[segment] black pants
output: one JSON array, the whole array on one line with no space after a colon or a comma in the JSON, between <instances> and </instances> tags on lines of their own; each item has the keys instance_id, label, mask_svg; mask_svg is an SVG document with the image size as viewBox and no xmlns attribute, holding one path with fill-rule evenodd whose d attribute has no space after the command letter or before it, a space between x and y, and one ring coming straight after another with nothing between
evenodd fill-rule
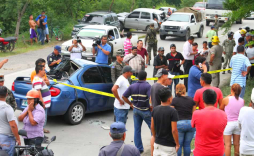
<instances>
[{"instance_id":1,"label":"black pants","mask_svg":"<svg viewBox=\"0 0 254 156\"><path fill-rule=\"evenodd\" d=\"M40 147L42 143L44 138L42 137L35 137L37 138L28 139L24 139L24 140L25 145L32 145L39 146Z\"/></svg>"},{"instance_id":2,"label":"black pants","mask_svg":"<svg viewBox=\"0 0 254 156\"><path fill-rule=\"evenodd\" d=\"M250 77L253 78L254 78L254 66L251 66L251 69L249 73L250 73ZM252 65L253 65L253 64L252 63Z\"/></svg>"},{"instance_id":3,"label":"black pants","mask_svg":"<svg viewBox=\"0 0 254 156\"><path fill-rule=\"evenodd\" d=\"M212 46L212 42L208 42L208 47L211 48L212 48L213 44Z\"/></svg>"},{"instance_id":4,"label":"black pants","mask_svg":"<svg viewBox=\"0 0 254 156\"><path fill-rule=\"evenodd\" d=\"M185 60L184 65L183 63L184 70L184 74L189 74L189 71L192 66L192 60ZM184 84L186 88L186 91L188 91L188 78L184 78Z\"/></svg>"}]
</instances>

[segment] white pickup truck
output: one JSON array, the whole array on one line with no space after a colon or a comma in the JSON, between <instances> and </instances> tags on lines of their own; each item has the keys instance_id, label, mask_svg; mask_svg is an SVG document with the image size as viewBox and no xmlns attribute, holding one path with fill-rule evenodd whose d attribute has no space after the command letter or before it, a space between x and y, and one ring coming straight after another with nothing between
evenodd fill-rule
<instances>
[{"instance_id":1,"label":"white pickup truck","mask_svg":"<svg viewBox=\"0 0 254 156\"><path fill-rule=\"evenodd\" d=\"M98 25L90 25L83 27L77 34L77 38L78 36L82 43L86 48L86 51L82 52L82 55L84 59L90 60L94 61L95 59L92 52L93 47L92 45L95 38L98 37L100 38L101 36L105 35L114 37L114 39L109 39L108 43L111 47L111 52L110 56L111 58L116 56L116 52L124 48L124 42L126 38L127 37L121 37L120 34L119 29L118 31L117 27L112 26ZM70 55L70 52L68 51L68 47L72 45L72 40L67 40L69 41L64 42L61 47L61 54L64 55ZM131 41L133 45L136 45L138 40L138 36L133 34L132 37Z\"/></svg>"},{"instance_id":2,"label":"white pickup truck","mask_svg":"<svg viewBox=\"0 0 254 156\"><path fill-rule=\"evenodd\" d=\"M191 35L196 34L200 39L203 35L205 21L202 16L200 12L196 13L180 12L176 11L178 12L173 13L166 21L162 23L160 30L160 38L161 40L165 40L166 36L176 36L183 37L183 38L186 42ZM199 14L199 18L197 20L197 14Z\"/></svg>"}]
</instances>

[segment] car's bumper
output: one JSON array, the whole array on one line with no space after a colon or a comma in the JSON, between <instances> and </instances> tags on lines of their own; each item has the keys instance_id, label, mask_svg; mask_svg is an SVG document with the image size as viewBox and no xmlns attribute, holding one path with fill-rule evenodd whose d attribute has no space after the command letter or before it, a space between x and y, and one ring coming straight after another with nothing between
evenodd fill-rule
<instances>
[{"instance_id":1,"label":"car's bumper","mask_svg":"<svg viewBox=\"0 0 254 156\"><path fill-rule=\"evenodd\" d=\"M206 21L213 22L215 22L215 18L212 16L206 16ZM219 22L227 22L228 21L228 17L219 17Z\"/></svg>"},{"instance_id":2,"label":"car's bumper","mask_svg":"<svg viewBox=\"0 0 254 156\"><path fill-rule=\"evenodd\" d=\"M186 36L186 32L188 31L184 30L170 30L160 29L160 35L165 36Z\"/></svg>"}]
</instances>

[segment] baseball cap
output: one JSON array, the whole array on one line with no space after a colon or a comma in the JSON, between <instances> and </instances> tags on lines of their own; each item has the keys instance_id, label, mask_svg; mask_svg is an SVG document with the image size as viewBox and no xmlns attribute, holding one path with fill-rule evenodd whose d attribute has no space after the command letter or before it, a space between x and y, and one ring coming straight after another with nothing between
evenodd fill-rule
<instances>
[{"instance_id":1,"label":"baseball cap","mask_svg":"<svg viewBox=\"0 0 254 156\"><path fill-rule=\"evenodd\" d=\"M175 44L171 44L170 47L170 48L175 47L177 46Z\"/></svg>"},{"instance_id":2,"label":"baseball cap","mask_svg":"<svg viewBox=\"0 0 254 156\"><path fill-rule=\"evenodd\" d=\"M61 47L58 45L57 44L54 48L54 49L58 50L59 53L61 53Z\"/></svg>"},{"instance_id":3,"label":"baseball cap","mask_svg":"<svg viewBox=\"0 0 254 156\"><path fill-rule=\"evenodd\" d=\"M112 134L123 133L127 131L125 127L125 124L122 122L115 122L111 124L110 129L110 133Z\"/></svg>"},{"instance_id":4,"label":"baseball cap","mask_svg":"<svg viewBox=\"0 0 254 156\"><path fill-rule=\"evenodd\" d=\"M211 29L216 28L213 26L211 26Z\"/></svg>"},{"instance_id":5,"label":"baseball cap","mask_svg":"<svg viewBox=\"0 0 254 156\"><path fill-rule=\"evenodd\" d=\"M171 75L166 69L162 69L162 68L158 70L156 75L154 76L159 78L163 75L168 75L168 78L172 78L171 79L176 75Z\"/></svg>"},{"instance_id":6,"label":"baseball cap","mask_svg":"<svg viewBox=\"0 0 254 156\"><path fill-rule=\"evenodd\" d=\"M246 37L249 36L254 36L252 34L248 33L247 32Z\"/></svg>"},{"instance_id":7,"label":"baseball cap","mask_svg":"<svg viewBox=\"0 0 254 156\"><path fill-rule=\"evenodd\" d=\"M118 51L117 53L116 51L116 56L124 56L124 52L120 51Z\"/></svg>"},{"instance_id":8,"label":"baseball cap","mask_svg":"<svg viewBox=\"0 0 254 156\"><path fill-rule=\"evenodd\" d=\"M254 103L254 88L252 89L251 98L251 102Z\"/></svg>"},{"instance_id":9,"label":"baseball cap","mask_svg":"<svg viewBox=\"0 0 254 156\"><path fill-rule=\"evenodd\" d=\"M164 47L159 47L158 51L164 51Z\"/></svg>"},{"instance_id":10,"label":"baseball cap","mask_svg":"<svg viewBox=\"0 0 254 156\"><path fill-rule=\"evenodd\" d=\"M135 73L135 69L134 71L131 66L124 66L123 71L122 69L122 73L130 72Z\"/></svg>"},{"instance_id":11,"label":"baseball cap","mask_svg":"<svg viewBox=\"0 0 254 156\"><path fill-rule=\"evenodd\" d=\"M0 82L4 81L4 75L0 75Z\"/></svg>"}]
</instances>

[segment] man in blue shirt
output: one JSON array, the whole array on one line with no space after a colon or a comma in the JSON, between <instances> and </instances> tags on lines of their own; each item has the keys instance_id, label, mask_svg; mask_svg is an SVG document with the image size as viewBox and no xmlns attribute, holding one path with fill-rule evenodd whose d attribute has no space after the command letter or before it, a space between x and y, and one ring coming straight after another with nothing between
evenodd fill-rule
<instances>
[{"instance_id":1,"label":"man in blue shirt","mask_svg":"<svg viewBox=\"0 0 254 156\"><path fill-rule=\"evenodd\" d=\"M103 35L101 38L101 44L96 46L93 46L93 51L92 49L93 55L93 57L96 53L97 51L97 54L95 62L101 64L108 64L108 55L110 55L111 51L111 47L108 43L107 45L107 40L108 36L107 35Z\"/></svg>"},{"instance_id":2,"label":"man in blue shirt","mask_svg":"<svg viewBox=\"0 0 254 156\"><path fill-rule=\"evenodd\" d=\"M233 55L233 56L230 63L230 67L232 67L232 73L231 77L230 86L231 86L236 83L238 83L241 87L242 88L241 90L240 97L243 98L245 93L246 80L246 76L249 72L251 68L251 64L249 60L245 55L245 49L243 45L239 45L237 48L237 52L239 52L235 55Z\"/></svg>"},{"instance_id":3,"label":"man in blue shirt","mask_svg":"<svg viewBox=\"0 0 254 156\"><path fill-rule=\"evenodd\" d=\"M147 76L147 73L142 70L138 73L138 77L139 81L131 85L124 93L122 97L124 101L130 105L133 109L134 129L134 141L135 145L139 150L142 154L144 150L141 137L141 129L143 120L145 121L149 128L150 130L151 122L151 114L149 101L151 86L146 80ZM132 99L132 103L128 100L129 96L131 96L133 100Z\"/></svg>"},{"instance_id":4,"label":"man in blue shirt","mask_svg":"<svg viewBox=\"0 0 254 156\"><path fill-rule=\"evenodd\" d=\"M47 23L47 16L45 15L45 11L42 11L41 15L38 15L36 19L35 18L36 23L43 14L45 16L44 20L44 24L45 23ZM48 42L49 40L49 34L48 25L46 24L45 27L45 32L47 40ZM40 28L38 26L37 30L38 34L38 38L40 38L41 32Z\"/></svg>"},{"instance_id":5,"label":"man in blue shirt","mask_svg":"<svg viewBox=\"0 0 254 156\"><path fill-rule=\"evenodd\" d=\"M190 68L188 80L188 96L192 97L193 99L195 94L195 91L203 87L201 85L200 82L200 78L202 73L206 73L207 71L206 62L206 58L201 56L200 56L195 59L195 65L194 65Z\"/></svg>"}]
</instances>

